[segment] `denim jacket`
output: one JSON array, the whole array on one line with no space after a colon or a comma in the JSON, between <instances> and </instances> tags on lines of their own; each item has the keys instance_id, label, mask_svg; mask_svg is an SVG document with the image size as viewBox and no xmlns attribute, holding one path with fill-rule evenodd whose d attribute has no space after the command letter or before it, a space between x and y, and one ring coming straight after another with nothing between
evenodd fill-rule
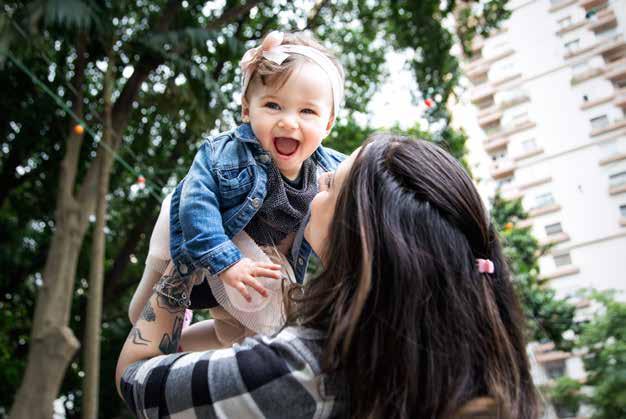
<instances>
[{"instance_id":1,"label":"denim jacket","mask_svg":"<svg viewBox=\"0 0 626 419\"><path fill-rule=\"evenodd\" d=\"M266 166L273 164L270 154L261 147L249 124L243 124L233 130L221 134L204 142L197 153L189 172L176 188L172 196L170 218L170 250L175 267L181 276L185 276L200 268L206 268L211 275L217 275L241 259L242 255L231 239L247 225L261 206L266 196L267 179ZM293 266L297 281L302 283L312 247L303 239L302 228L288 257ZM333 171L346 156L331 149L320 146L311 157L315 162L319 172Z\"/></svg>"}]
</instances>

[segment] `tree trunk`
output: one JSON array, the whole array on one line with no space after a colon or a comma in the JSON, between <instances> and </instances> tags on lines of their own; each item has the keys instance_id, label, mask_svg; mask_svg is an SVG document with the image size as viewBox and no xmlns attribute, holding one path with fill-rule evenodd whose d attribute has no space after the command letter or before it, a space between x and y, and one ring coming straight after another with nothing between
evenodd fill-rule
<instances>
[{"instance_id":1,"label":"tree trunk","mask_svg":"<svg viewBox=\"0 0 626 419\"><path fill-rule=\"evenodd\" d=\"M100 150L101 156L97 195L96 215L91 256L90 276L87 306L86 331L84 345L84 358L85 378L83 382L83 396L82 419L97 419L98 415L99 386L100 372L100 347L104 266L106 244L105 239L106 213L107 209L106 196L108 191L110 175L113 160L111 153L106 150ZM111 97L113 82L113 57L110 53L107 68L104 78L104 113L103 142L110 147L112 143L112 112Z\"/></svg>"},{"instance_id":2,"label":"tree trunk","mask_svg":"<svg viewBox=\"0 0 626 419\"><path fill-rule=\"evenodd\" d=\"M38 293L33 323L27 368L10 413L12 419L50 419L53 413L53 402L56 398L68 364L80 345L68 325L76 267L81 245L88 222L87 214L75 199L72 192L74 187L80 148L83 139L72 131L73 122L68 129L70 133L66 142L66 152L62 162L57 197L56 224L43 274L43 284ZM82 85L84 80L86 41L85 36L80 36L77 45L76 71L73 83L78 93L74 100L72 111L82 119L83 109Z\"/></svg>"}]
</instances>

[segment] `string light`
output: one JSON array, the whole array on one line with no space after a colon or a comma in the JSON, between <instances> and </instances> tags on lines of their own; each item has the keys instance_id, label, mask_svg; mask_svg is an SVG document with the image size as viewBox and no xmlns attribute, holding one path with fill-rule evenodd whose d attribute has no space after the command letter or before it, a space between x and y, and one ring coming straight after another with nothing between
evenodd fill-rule
<instances>
[{"instance_id":1,"label":"string light","mask_svg":"<svg viewBox=\"0 0 626 419\"><path fill-rule=\"evenodd\" d=\"M425 100L424 98L424 103L426 106L426 107L430 109L431 108L434 106L434 101L430 98L426 98Z\"/></svg>"},{"instance_id":2,"label":"string light","mask_svg":"<svg viewBox=\"0 0 626 419\"><path fill-rule=\"evenodd\" d=\"M84 133L84 128L82 125L78 124L75 124L73 128L73 132L77 135L82 136Z\"/></svg>"}]
</instances>

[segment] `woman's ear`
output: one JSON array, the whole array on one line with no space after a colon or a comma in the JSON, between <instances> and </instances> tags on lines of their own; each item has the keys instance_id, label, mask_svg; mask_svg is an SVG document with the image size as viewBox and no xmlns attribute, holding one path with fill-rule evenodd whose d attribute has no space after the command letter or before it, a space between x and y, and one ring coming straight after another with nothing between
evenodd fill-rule
<instances>
[{"instance_id":1,"label":"woman's ear","mask_svg":"<svg viewBox=\"0 0 626 419\"><path fill-rule=\"evenodd\" d=\"M245 124L246 123L250 121L249 114L249 103L246 97L244 95L241 100L242 100L242 120Z\"/></svg>"}]
</instances>

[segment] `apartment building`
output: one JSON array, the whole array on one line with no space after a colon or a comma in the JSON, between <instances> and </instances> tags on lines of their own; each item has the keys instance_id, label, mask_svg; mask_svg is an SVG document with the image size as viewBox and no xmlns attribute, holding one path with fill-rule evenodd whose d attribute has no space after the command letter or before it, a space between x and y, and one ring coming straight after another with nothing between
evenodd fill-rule
<instances>
[{"instance_id":1,"label":"apartment building","mask_svg":"<svg viewBox=\"0 0 626 419\"><path fill-rule=\"evenodd\" d=\"M540 259L541 272L560 296L571 295L581 288L616 289L626 290L626 0L512 0L509 5L512 15L500 31L473 44L473 57L465 62L463 70L470 84L453 112L465 115L455 122L466 129L470 137L470 158L477 166L474 171L481 178L480 189L485 195L492 195L498 188L506 198L521 198L530 217L526 222L540 242L553 245L549 254ZM537 363L543 368L536 376L540 383L564 374L583 379L584 373L580 360L568 354L553 351L550 345L534 346ZM580 301L582 316L587 309L584 301ZM556 412L562 418L569 412Z\"/></svg>"}]
</instances>

